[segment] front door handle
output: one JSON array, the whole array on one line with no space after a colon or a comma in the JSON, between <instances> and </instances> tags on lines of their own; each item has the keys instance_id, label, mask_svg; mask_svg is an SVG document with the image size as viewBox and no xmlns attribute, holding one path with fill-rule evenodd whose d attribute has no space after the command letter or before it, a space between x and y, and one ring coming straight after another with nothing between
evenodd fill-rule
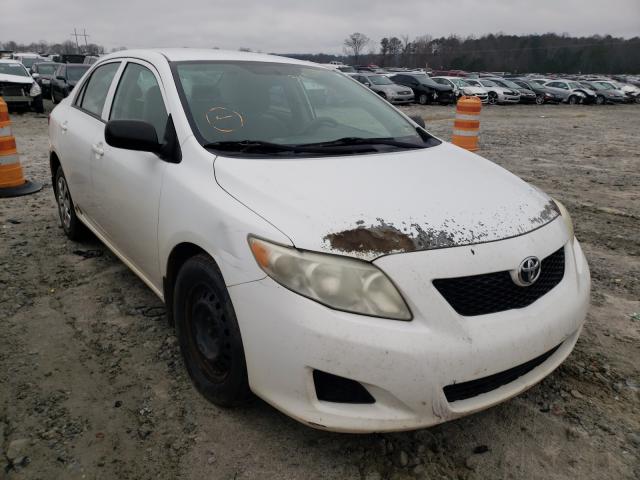
<instances>
[{"instance_id":1,"label":"front door handle","mask_svg":"<svg viewBox=\"0 0 640 480\"><path fill-rule=\"evenodd\" d=\"M61 129L64 134L68 129L67 121L66 121L61 124Z\"/></svg>"},{"instance_id":2,"label":"front door handle","mask_svg":"<svg viewBox=\"0 0 640 480\"><path fill-rule=\"evenodd\" d=\"M99 142L99 143L92 145L92 150L98 159L104 155L104 151L102 142Z\"/></svg>"}]
</instances>

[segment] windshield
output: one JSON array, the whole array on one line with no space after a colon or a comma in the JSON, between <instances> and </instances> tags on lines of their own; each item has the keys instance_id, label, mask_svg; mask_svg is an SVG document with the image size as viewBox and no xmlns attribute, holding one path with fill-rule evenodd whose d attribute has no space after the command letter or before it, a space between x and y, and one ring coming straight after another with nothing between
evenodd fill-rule
<instances>
[{"instance_id":1,"label":"windshield","mask_svg":"<svg viewBox=\"0 0 640 480\"><path fill-rule=\"evenodd\" d=\"M57 70L58 66L59 65L53 64L38 64L37 67L38 73L46 75L53 75L56 70Z\"/></svg>"},{"instance_id":2,"label":"windshield","mask_svg":"<svg viewBox=\"0 0 640 480\"><path fill-rule=\"evenodd\" d=\"M20 60L25 67L29 68L40 59L33 57L22 57Z\"/></svg>"},{"instance_id":3,"label":"windshield","mask_svg":"<svg viewBox=\"0 0 640 480\"><path fill-rule=\"evenodd\" d=\"M614 89L614 86L606 82L595 82L596 85L598 85L604 89L608 90L610 89Z\"/></svg>"},{"instance_id":4,"label":"windshield","mask_svg":"<svg viewBox=\"0 0 640 480\"><path fill-rule=\"evenodd\" d=\"M20 76L28 77L29 75L24 66L20 63L0 63L0 74L4 74Z\"/></svg>"},{"instance_id":5,"label":"windshield","mask_svg":"<svg viewBox=\"0 0 640 480\"><path fill-rule=\"evenodd\" d=\"M486 87L494 87L498 85L494 82L490 80L480 80L481 84Z\"/></svg>"},{"instance_id":6,"label":"windshield","mask_svg":"<svg viewBox=\"0 0 640 480\"><path fill-rule=\"evenodd\" d=\"M460 79L450 79L450 81L454 83L456 86L461 87L467 87L471 86L469 83L464 80Z\"/></svg>"},{"instance_id":7,"label":"windshield","mask_svg":"<svg viewBox=\"0 0 640 480\"><path fill-rule=\"evenodd\" d=\"M340 66L336 68L344 73L354 73L357 71L351 66Z\"/></svg>"},{"instance_id":8,"label":"windshield","mask_svg":"<svg viewBox=\"0 0 640 480\"><path fill-rule=\"evenodd\" d=\"M374 76L369 76L367 77L372 84L379 85L392 85L393 83L388 77L381 75L372 75Z\"/></svg>"},{"instance_id":9,"label":"windshield","mask_svg":"<svg viewBox=\"0 0 640 480\"><path fill-rule=\"evenodd\" d=\"M172 66L184 108L190 114L192 127L203 144L226 142L267 142L272 145L295 145L300 146L330 142L343 139L390 139L423 147L435 144L427 141L431 136L421 133L396 110L374 93L336 72L304 65L241 61L199 61L195 62L176 62Z\"/></svg>"},{"instance_id":10,"label":"windshield","mask_svg":"<svg viewBox=\"0 0 640 480\"><path fill-rule=\"evenodd\" d=\"M73 81L78 81L90 67L88 66L68 66L67 69L67 76L68 80Z\"/></svg>"},{"instance_id":11,"label":"windshield","mask_svg":"<svg viewBox=\"0 0 640 480\"><path fill-rule=\"evenodd\" d=\"M521 87L512 81L505 79L500 79L501 83L505 85L507 87L512 89L516 89L523 88Z\"/></svg>"}]
</instances>

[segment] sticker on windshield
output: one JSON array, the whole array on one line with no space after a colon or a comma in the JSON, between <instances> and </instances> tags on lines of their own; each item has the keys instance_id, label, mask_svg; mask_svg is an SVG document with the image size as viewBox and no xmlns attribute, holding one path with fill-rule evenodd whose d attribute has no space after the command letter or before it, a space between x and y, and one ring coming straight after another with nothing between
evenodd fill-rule
<instances>
[{"instance_id":1,"label":"sticker on windshield","mask_svg":"<svg viewBox=\"0 0 640 480\"><path fill-rule=\"evenodd\" d=\"M208 123L216 130L222 133L231 133L244 127L244 120L241 114L225 107L213 107L205 115Z\"/></svg>"}]
</instances>

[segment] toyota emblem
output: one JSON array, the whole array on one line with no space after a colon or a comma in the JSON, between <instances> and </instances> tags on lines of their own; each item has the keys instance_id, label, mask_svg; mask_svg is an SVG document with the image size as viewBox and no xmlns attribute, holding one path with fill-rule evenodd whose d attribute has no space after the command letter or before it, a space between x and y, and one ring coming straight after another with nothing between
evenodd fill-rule
<instances>
[{"instance_id":1,"label":"toyota emblem","mask_svg":"<svg viewBox=\"0 0 640 480\"><path fill-rule=\"evenodd\" d=\"M541 271L541 262L537 257L533 256L529 256L522 261L518 269L517 275L517 279L516 283L521 286L529 286L536 282L540 275Z\"/></svg>"}]
</instances>

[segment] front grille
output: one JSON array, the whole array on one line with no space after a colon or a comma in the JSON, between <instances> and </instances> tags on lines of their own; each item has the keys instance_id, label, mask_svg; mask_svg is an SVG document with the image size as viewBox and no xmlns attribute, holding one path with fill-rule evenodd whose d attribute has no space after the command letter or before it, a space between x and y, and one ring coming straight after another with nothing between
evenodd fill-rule
<instances>
[{"instance_id":1,"label":"front grille","mask_svg":"<svg viewBox=\"0 0 640 480\"><path fill-rule=\"evenodd\" d=\"M24 96L25 94L23 85L10 84L0 84L0 96Z\"/></svg>"},{"instance_id":2,"label":"front grille","mask_svg":"<svg viewBox=\"0 0 640 480\"><path fill-rule=\"evenodd\" d=\"M525 375L547 360L552 355L557 351L561 343L554 348L531 360L515 367L486 377L470 381L448 385L443 389L448 402L453 402L474 397L481 394L489 392L514 381L518 378Z\"/></svg>"},{"instance_id":3,"label":"front grille","mask_svg":"<svg viewBox=\"0 0 640 480\"><path fill-rule=\"evenodd\" d=\"M505 271L464 277L437 279L433 281L434 286L458 314L465 316L473 316L494 313L512 309L524 308L539 299L559 284L564 275L565 267L564 246L541 261L541 271L539 277L535 283L527 287L521 287L514 283L509 272Z\"/></svg>"}]
</instances>

